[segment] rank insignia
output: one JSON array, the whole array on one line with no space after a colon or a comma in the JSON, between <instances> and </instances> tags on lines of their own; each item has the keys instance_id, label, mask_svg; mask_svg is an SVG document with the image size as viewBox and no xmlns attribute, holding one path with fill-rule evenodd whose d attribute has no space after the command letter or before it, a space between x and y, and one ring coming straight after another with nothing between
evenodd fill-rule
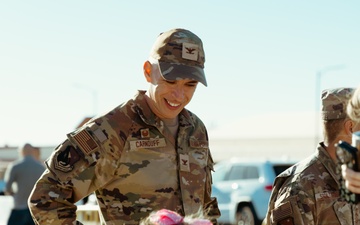
<instances>
[{"instance_id":1,"label":"rank insignia","mask_svg":"<svg viewBox=\"0 0 360 225\"><path fill-rule=\"evenodd\" d=\"M198 59L199 49L198 45L190 43L183 43L182 48L182 58L190 60L197 61Z\"/></svg>"},{"instance_id":2,"label":"rank insignia","mask_svg":"<svg viewBox=\"0 0 360 225\"><path fill-rule=\"evenodd\" d=\"M190 167L189 156L185 154L181 154L179 155L180 163L180 169L181 171L190 172Z\"/></svg>"}]
</instances>

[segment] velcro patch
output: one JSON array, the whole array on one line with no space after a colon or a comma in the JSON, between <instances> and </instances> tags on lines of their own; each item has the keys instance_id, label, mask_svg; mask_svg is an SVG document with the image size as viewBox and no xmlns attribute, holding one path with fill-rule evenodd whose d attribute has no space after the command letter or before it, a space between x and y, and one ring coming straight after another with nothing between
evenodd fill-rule
<instances>
[{"instance_id":1,"label":"velcro patch","mask_svg":"<svg viewBox=\"0 0 360 225\"><path fill-rule=\"evenodd\" d=\"M108 139L106 135L105 136L104 132L99 128L94 131L94 135L98 138L98 140L102 143Z\"/></svg>"},{"instance_id":2,"label":"velcro patch","mask_svg":"<svg viewBox=\"0 0 360 225\"><path fill-rule=\"evenodd\" d=\"M272 210L272 219L275 224L279 224L276 222L284 221L282 222L286 222L288 218L292 218L293 211L292 208L290 201L286 202L281 205L280 205L276 208Z\"/></svg>"},{"instance_id":3,"label":"velcro patch","mask_svg":"<svg viewBox=\"0 0 360 225\"><path fill-rule=\"evenodd\" d=\"M93 151L99 147L95 140L93 138L86 129L85 129L81 131L73 136L73 137L78 144L78 145L83 152L88 155L89 154Z\"/></svg>"},{"instance_id":4,"label":"velcro patch","mask_svg":"<svg viewBox=\"0 0 360 225\"><path fill-rule=\"evenodd\" d=\"M182 48L182 58L190 60L197 61L198 59L199 49L198 45L190 43L183 43Z\"/></svg>"},{"instance_id":5,"label":"velcro patch","mask_svg":"<svg viewBox=\"0 0 360 225\"><path fill-rule=\"evenodd\" d=\"M324 200L324 199L328 199L337 197L338 193L339 192L329 192L328 191L324 192L315 194L315 197L317 201Z\"/></svg>"},{"instance_id":6,"label":"velcro patch","mask_svg":"<svg viewBox=\"0 0 360 225\"><path fill-rule=\"evenodd\" d=\"M80 157L78 153L73 146L67 146L64 150L57 153L56 157L53 158L54 162L54 169L61 171L66 173L72 171L74 167L74 164L80 160Z\"/></svg>"},{"instance_id":7,"label":"velcro patch","mask_svg":"<svg viewBox=\"0 0 360 225\"><path fill-rule=\"evenodd\" d=\"M156 148L165 147L166 145L166 143L165 138L153 138L155 139L141 140L130 141L130 149L133 150L141 148Z\"/></svg>"},{"instance_id":8,"label":"velcro patch","mask_svg":"<svg viewBox=\"0 0 360 225\"><path fill-rule=\"evenodd\" d=\"M141 134L141 138L150 138L150 133L148 128L144 129L142 129L140 130Z\"/></svg>"},{"instance_id":9,"label":"velcro patch","mask_svg":"<svg viewBox=\"0 0 360 225\"><path fill-rule=\"evenodd\" d=\"M180 164L180 169L181 171L190 172L190 165L189 156L186 154L179 154Z\"/></svg>"}]
</instances>

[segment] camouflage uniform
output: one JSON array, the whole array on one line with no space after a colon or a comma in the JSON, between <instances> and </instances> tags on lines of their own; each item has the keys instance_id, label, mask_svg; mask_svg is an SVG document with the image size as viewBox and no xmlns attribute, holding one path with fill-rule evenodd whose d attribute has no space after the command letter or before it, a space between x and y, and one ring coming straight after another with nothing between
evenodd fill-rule
<instances>
[{"instance_id":1,"label":"camouflage uniform","mask_svg":"<svg viewBox=\"0 0 360 225\"><path fill-rule=\"evenodd\" d=\"M176 140L164 124L150 109L144 97L145 91L140 91L135 97L106 114L92 120L74 132L69 134L67 140L57 147L50 159L46 161L47 169L37 183L29 200L31 211L38 224L80 224L76 219L76 207L74 203L95 191L101 211L101 222L108 225L119 224L136 224L154 210L167 209L175 211L184 216L196 213L200 208L216 219L219 215L216 198L211 198L211 171L213 167L213 161L209 150L207 131L201 120L185 108L179 115L179 128Z\"/></svg>"},{"instance_id":2,"label":"camouflage uniform","mask_svg":"<svg viewBox=\"0 0 360 225\"><path fill-rule=\"evenodd\" d=\"M272 225L289 225L293 224L300 225L318 225L322 224L327 225L348 225L352 224L356 225L360 225L359 205L354 205L345 201L340 195L340 176L336 162L330 156L322 141L318 146L316 152L312 155L286 170L277 177L274 182L274 187L270 198L268 211L265 220L265 224ZM348 100L353 92L353 88L338 88L334 89L324 90L322 94L322 120L327 121L346 118L346 104Z\"/></svg>"},{"instance_id":3,"label":"camouflage uniform","mask_svg":"<svg viewBox=\"0 0 360 225\"><path fill-rule=\"evenodd\" d=\"M326 225L339 224L343 225L360 224L359 205L353 205L340 198L339 193L339 175L336 171L336 165L323 147L319 145L316 153L285 171L277 177L274 183L274 188L270 197L269 208L266 218L266 224L282 225L299 224L309 225L322 224Z\"/></svg>"}]
</instances>

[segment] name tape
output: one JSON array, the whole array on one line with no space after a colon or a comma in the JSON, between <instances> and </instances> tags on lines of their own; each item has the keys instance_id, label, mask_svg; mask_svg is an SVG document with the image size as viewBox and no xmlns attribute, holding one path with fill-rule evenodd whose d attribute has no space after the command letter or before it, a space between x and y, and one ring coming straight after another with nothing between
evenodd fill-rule
<instances>
[{"instance_id":1,"label":"name tape","mask_svg":"<svg viewBox=\"0 0 360 225\"><path fill-rule=\"evenodd\" d=\"M165 138L157 138L153 139L145 140L140 140L130 141L130 149L133 150L140 148L152 148L165 147L166 145L166 143Z\"/></svg>"}]
</instances>

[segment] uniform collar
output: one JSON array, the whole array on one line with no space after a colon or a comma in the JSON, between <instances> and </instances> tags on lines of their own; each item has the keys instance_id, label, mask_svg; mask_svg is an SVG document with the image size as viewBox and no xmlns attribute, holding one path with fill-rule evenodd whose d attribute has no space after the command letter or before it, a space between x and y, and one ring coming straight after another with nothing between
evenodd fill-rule
<instances>
[{"instance_id":1,"label":"uniform collar","mask_svg":"<svg viewBox=\"0 0 360 225\"><path fill-rule=\"evenodd\" d=\"M338 162L334 162L332 158L330 156L325 148L323 142L319 143L319 144L317 148L317 157L319 161L323 164L334 179L338 182L338 175L336 171L336 163Z\"/></svg>"}]
</instances>

